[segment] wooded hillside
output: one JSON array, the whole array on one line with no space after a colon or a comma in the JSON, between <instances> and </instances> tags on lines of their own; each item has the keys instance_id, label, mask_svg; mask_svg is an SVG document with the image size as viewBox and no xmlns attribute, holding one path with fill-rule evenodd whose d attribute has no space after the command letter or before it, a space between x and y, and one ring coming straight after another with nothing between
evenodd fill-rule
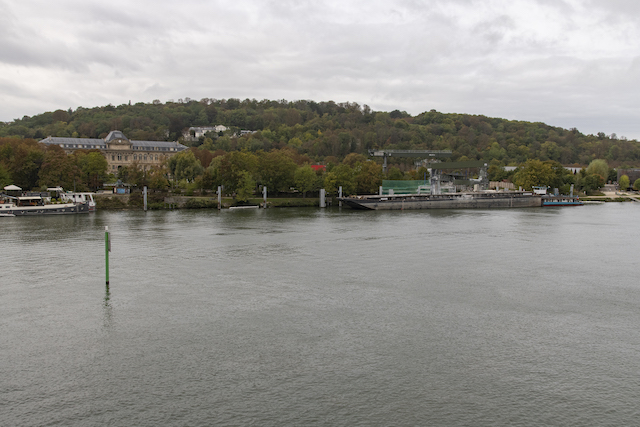
<instances>
[{"instance_id":1,"label":"wooded hillside","mask_svg":"<svg viewBox=\"0 0 640 427\"><path fill-rule=\"evenodd\" d=\"M186 99L177 102L153 103L59 110L0 124L0 137L32 138L38 140L48 136L104 138L110 130L121 130L132 140L181 140L184 131L192 126L225 125L231 129L223 135L213 135L187 144L213 152L243 150L254 152L290 148L316 162L325 162L327 158L340 160L350 153L366 154L369 148L453 150L453 160L484 160L503 165L519 165L530 159L553 160L565 165L573 164L585 166L595 159L606 159L611 167L640 165L640 143L610 135L584 135L576 129L564 129L543 124L464 114L444 114L433 110L413 116L401 111L377 112L355 103L300 101L243 100L235 99L219 100L206 98L198 101ZM249 135L233 137L240 130L258 131Z\"/></svg>"}]
</instances>

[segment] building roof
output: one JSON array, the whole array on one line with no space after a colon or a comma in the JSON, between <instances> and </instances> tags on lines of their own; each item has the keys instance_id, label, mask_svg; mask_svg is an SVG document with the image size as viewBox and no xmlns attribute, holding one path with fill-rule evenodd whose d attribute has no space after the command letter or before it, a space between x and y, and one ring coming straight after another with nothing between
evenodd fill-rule
<instances>
[{"instance_id":1,"label":"building roof","mask_svg":"<svg viewBox=\"0 0 640 427\"><path fill-rule=\"evenodd\" d=\"M115 140L119 139L129 141L129 139L120 131L116 131L114 130L109 133L105 139L105 142L112 142L110 141Z\"/></svg>"},{"instance_id":2,"label":"building roof","mask_svg":"<svg viewBox=\"0 0 640 427\"><path fill-rule=\"evenodd\" d=\"M105 139L91 138L48 137L38 142L50 145L53 144L62 146L63 148L86 149L107 149L107 142L117 139L123 139L131 143L133 147L141 149L162 148L176 148L178 152L187 148L187 147L174 141L141 141L129 140L121 131L112 131Z\"/></svg>"}]
</instances>

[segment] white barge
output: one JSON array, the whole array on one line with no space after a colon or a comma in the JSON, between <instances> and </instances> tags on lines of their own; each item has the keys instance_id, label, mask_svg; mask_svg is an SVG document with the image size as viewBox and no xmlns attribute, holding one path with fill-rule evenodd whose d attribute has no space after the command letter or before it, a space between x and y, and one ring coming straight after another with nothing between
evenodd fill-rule
<instances>
[{"instance_id":1,"label":"white barge","mask_svg":"<svg viewBox=\"0 0 640 427\"><path fill-rule=\"evenodd\" d=\"M49 200L41 195L34 195L16 196L0 195L0 216L50 215L88 213L95 210L95 204L92 197L88 200L84 202L74 202L70 200L63 201L62 203L50 203Z\"/></svg>"}]
</instances>

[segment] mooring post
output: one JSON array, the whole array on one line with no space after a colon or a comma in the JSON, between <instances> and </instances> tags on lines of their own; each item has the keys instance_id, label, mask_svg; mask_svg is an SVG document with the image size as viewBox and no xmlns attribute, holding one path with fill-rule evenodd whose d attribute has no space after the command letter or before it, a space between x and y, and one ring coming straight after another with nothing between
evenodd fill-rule
<instances>
[{"instance_id":1,"label":"mooring post","mask_svg":"<svg viewBox=\"0 0 640 427\"><path fill-rule=\"evenodd\" d=\"M147 209L147 186L144 186L143 189L143 202L144 210L146 213Z\"/></svg>"},{"instance_id":2,"label":"mooring post","mask_svg":"<svg viewBox=\"0 0 640 427\"><path fill-rule=\"evenodd\" d=\"M379 195L382 196L383 194L383 186L379 186Z\"/></svg>"},{"instance_id":3,"label":"mooring post","mask_svg":"<svg viewBox=\"0 0 640 427\"><path fill-rule=\"evenodd\" d=\"M342 201L341 199L343 195L342 192L342 186L339 186L339 207L342 207Z\"/></svg>"},{"instance_id":4,"label":"mooring post","mask_svg":"<svg viewBox=\"0 0 640 427\"><path fill-rule=\"evenodd\" d=\"M109 286L109 253L111 248L110 241L110 234L108 230L108 226L105 226L105 251L106 281L106 285Z\"/></svg>"},{"instance_id":5,"label":"mooring post","mask_svg":"<svg viewBox=\"0 0 640 427\"><path fill-rule=\"evenodd\" d=\"M267 209L267 187L265 186L263 186L263 197L264 201L263 208Z\"/></svg>"},{"instance_id":6,"label":"mooring post","mask_svg":"<svg viewBox=\"0 0 640 427\"><path fill-rule=\"evenodd\" d=\"M320 208L325 208L326 206L326 202L325 198L326 190L324 189L320 189L320 198L319 202Z\"/></svg>"},{"instance_id":7,"label":"mooring post","mask_svg":"<svg viewBox=\"0 0 640 427\"><path fill-rule=\"evenodd\" d=\"M219 185L217 190L218 202L218 210L221 210L222 202L222 187L220 186Z\"/></svg>"}]
</instances>

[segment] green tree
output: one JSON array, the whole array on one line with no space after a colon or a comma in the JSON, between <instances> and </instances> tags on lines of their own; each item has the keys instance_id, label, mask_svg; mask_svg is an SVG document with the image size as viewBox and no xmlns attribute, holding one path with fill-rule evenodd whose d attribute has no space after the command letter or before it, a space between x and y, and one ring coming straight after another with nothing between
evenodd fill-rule
<instances>
[{"instance_id":1,"label":"green tree","mask_svg":"<svg viewBox=\"0 0 640 427\"><path fill-rule=\"evenodd\" d=\"M417 171L417 174L418 180L428 180L430 177L429 169L423 166L420 166Z\"/></svg>"},{"instance_id":2,"label":"green tree","mask_svg":"<svg viewBox=\"0 0 640 427\"><path fill-rule=\"evenodd\" d=\"M9 185L13 182L9 173L2 163L0 163L0 188L4 188L5 186Z\"/></svg>"},{"instance_id":3,"label":"green tree","mask_svg":"<svg viewBox=\"0 0 640 427\"><path fill-rule=\"evenodd\" d=\"M389 169L389 170L387 174L387 179L392 180L404 180L404 175L400 170L398 167L394 166Z\"/></svg>"},{"instance_id":4,"label":"green tree","mask_svg":"<svg viewBox=\"0 0 640 427\"><path fill-rule=\"evenodd\" d=\"M551 163L542 161L535 159L530 159L513 175L513 182L516 186L520 186L527 190L531 190L533 186L549 186L555 181L556 175Z\"/></svg>"},{"instance_id":5,"label":"green tree","mask_svg":"<svg viewBox=\"0 0 640 427\"><path fill-rule=\"evenodd\" d=\"M213 189L217 184L216 180L217 176L215 172L215 168L210 166L211 167L206 168L203 173L201 179L201 185L203 189Z\"/></svg>"},{"instance_id":6,"label":"green tree","mask_svg":"<svg viewBox=\"0 0 640 427\"><path fill-rule=\"evenodd\" d=\"M83 189L85 186L82 172L76 163L76 157L67 155L61 147L57 145L51 145L46 148L43 162L39 171L39 183L40 187L51 187L60 186L66 189Z\"/></svg>"},{"instance_id":7,"label":"green tree","mask_svg":"<svg viewBox=\"0 0 640 427\"><path fill-rule=\"evenodd\" d=\"M192 181L204 172L204 168L193 152L190 150L185 150L170 158L170 165L176 164L173 171L176 180L183 180ZM175 158L172 162L171 160Z\"/></svg>"},{"instance_id":8,"label":"green tree","mask_svg":"<svg viewBox=\"0 0 640 427\"><path fill-rule=\"evenodd\" d=\"M619 184L619 189L623 191L628 189L630 182L629 178L627 175L623 175L620 177Z\"/></svg>"},{"instance_id":9,"label":"green tree","mask_svg":"<svg viewBox=\"0 0 640 427\"><path fill-rule=\"evenodd\" d=\"M102 186L105 179L108 166L107 160L105 158L98 150L93 150L86 153L80 152L76 152L77 160L80 167L85 178L85 184L91 189L96 190Z\"/></svg>"},{"instance_id":10,"label":"green tree","mask_svg":"<svg viewBox=\"0 0 640 427\"><path fill-rule=\"evenodd\" d=\"M506 149L502 148L498 142L494 141L488 149L484 152L483 158L488 161L494 159L500 160L504 158L507 154Z\"/></svg>"},{"instance_id":11,"label":"green tree","mask_svg":"<svg viewBox=\"0 0 640 427\"><path fill-rule=\"evenodd\" d=\"M241 171L237 190L236 201L246 203L253 194L256 184L251 175L248 171Z\"/></svg>"},{"instance_id":12,"label":"green tree","mask_svg":"<svg viewBox=\"0 0 640 427\"><path fill-rule=\"evenodd\" d=\"M2 138L0 141L0 161L4 164L12 179L14 184L25 190L29 190L36 187L39 179L39 174L40 168L44 160L44 150L34 140L15 138Z\"/></svg>"},{"instance_id":13,"label":"green tree","mask_svg":"<svg viewBox=\"0 0 640 427\"><path fill-rule=\"evenodd\" d=\"M148 178L148 186L150 189L159 190L163 191L169 188L169 183L166 177L167 173L166 168L162 167L156 167L149 171Z\"/></svg>"},{"instance_id":14,"label":"green tree","mask_svg":"<svg viewBox=\"0 0 640 427\"><path fill-rule=\"evenodd\" d=\"M545 141L541 146L540 154L543 160L559 160L560 154L560 149L556 143L552 141Z\"/></svg>"},{"instance_id":15,"label":"green tree","mask_svg":"<svg viewBox=\"0 0 640 427\"><path fill-rule=\"evenodd\" d=\"M142 169L136 161L127 167L123 167L118 170L118 179L120 179L124 182L136 186L141 187L147 184L146 173Z\"/></svg>"},{"instance_id":16,"label":"green tree","mask_svg":"<svg viewBox=\"0 0 640 427\"><path fill-rule=\"evenodd\" d=\"M581 185L583 189L588 192L597 190L604 185L604 180L601 175L597 174L587 174L582 180Z\"/></svg>"},{"instance_id":17,"label":"green tree","mask_svg":"<svg viewBox=\"0 0 640 427\"><path fill-rule=\"evenodd\" d=\"M314 190L316 188L317 178L316 172L308 165L304 165L296 170L294 174L294 178L295 186L297 190L303 193L303 198L306 198L306 192Z\"/></svg>"},{"instance_id":18,"label":"green tree","mask_svg":"<svg viewBox=\"0 0 640 427\"><path fill-rule=\"evenodd\" d=\"M342 164L335 167L325 175L324 186L328 194L337 194L339 185L343 187L343 195L355 194L356 186L354 170L349 165Z\"/></svg>"},{"instance_id":19,"label":"green tree","mask_svg":"<svg viewBox=\"0 0 640 427\"><path fill-rule=\"evenodd\" d=\"M561 165L558 161L547 161L543 162L549 165L553 171L554 175L548 185L553 188L562 188L566 184L572 184L575 180L572 173Z\"/></svg>"},{"instance_id":20,"label":"green tree","mask_svg":"<svg viewBox=\"0 0 640 427\"><path fill-rule=\"evenodd\" d=\"M640 178L636 179L636 180L633 185L633 189L637 191L640 191Z\"/></svg>"},{"instance_id":21,"label":"green tree","mask_svg":"<svg viewBox=\"0 0 640 427\"><path fill-rule=\"evenodd\" d=\"M604 180L608 178L609 168L607 162L603 159L596 159L591 161L586 170L587 175L596 174L600 176Z\"/></svg>"},{"instance_id":22,"label":"green tree","mask_svg":"<svg viewBox=\"0 0 640 427\"><path fill-rule=\"evenodd\" d=\"M260 176L262 185L266 185L269 191L281 192L289 190L294 184L294 176L295 172L298 167L291 157L284 150L276 150L266 153L262 153L259 157L259 163Z\"/></svg>"},{"instance_id":23,"label":"green tree","mask_svg":"<svg viewBox=\"0 0 640 427\"><path fill-rule=\"evenodd\" d=\"M240 184L240 180L242 176L241 172L248 171L253 178L258 170L258 158L255 154L248 152L241 152L235 151L216 158L212 162L216 171L218 182L224 186L226 192L235 192Z\"/></svg>"},{"instance_id":24,"label":"green tree","mask_svg":"<svg viewBox=\"0 0 640 427\"><path fill-rule=\"evenodd\" d=\"M374 194L378 193L379 186L382 185L382 166L372 161L364 160L366 161L356 163L354 168L356 191L359 194Z\"/></svg>"},{"instance_id":25,"label":"green tree","mask_svg":"<svg viewBox=\"0 0 640 427\"><path fill-rule=\"evenodd\" d=\"M346 156L342 162L342 163L351 166L349 167L353 167L358 163L362 163L367 162L368 159L364 155L356 153L351 153Z\"/></svg>"}]
</instances>

